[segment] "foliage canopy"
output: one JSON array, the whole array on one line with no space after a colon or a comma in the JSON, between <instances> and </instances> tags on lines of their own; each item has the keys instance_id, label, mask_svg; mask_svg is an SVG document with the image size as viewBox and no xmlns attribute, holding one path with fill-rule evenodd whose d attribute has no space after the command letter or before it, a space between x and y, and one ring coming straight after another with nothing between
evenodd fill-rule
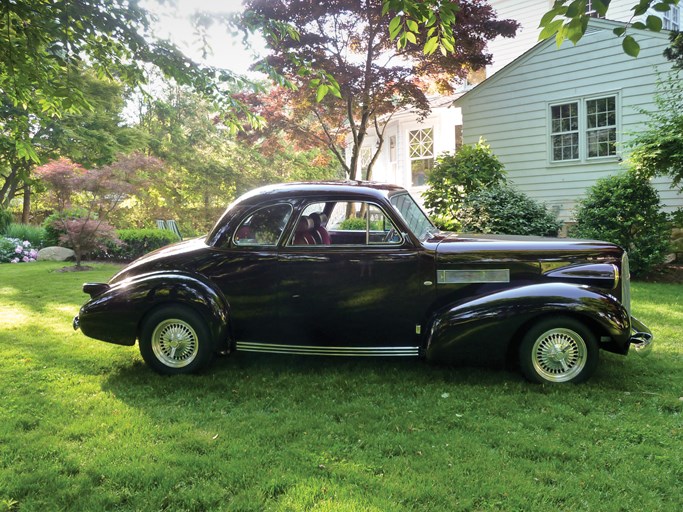
<instances>
[{"instance_id":1,"label":"foliage canopy","mask_svg":"<svg viewBox=\"0 0 683 512\"><path fill-rule=\"evenodd\" d=\"M512 38L518 25L513 20L498 20L491 6L481 2L447 2L442 11L434 13L436 24L452 35L452 52L425 52L422 48L432 40L419 35L406 35L404 40L416 44L395 45L393 38L399 31L397 18L388 16L388 7L380 0L342 0L321 3L299 0L283 3L264 0L246 0L244 17L264 32L270 55L263 62L283 76L298 92L293 102L314 113L318 125L309 132L332 151L351 179L358 178L361 165L361 148L368 134L373 131L379 141L371 161L367 162L365 178L370 178L372 165L382 147L385 126L398 111L409 108L424 116L430 111L426 94L427 82L435 84L443 94L452 90L454 79L466 77L468 71L487 65L491 57L485 50L487 41L500 35ZM291 25L295 37L275 37L266 30L275 23ZM351 132L350 165L346 160L343 150L343 136ZM406 25L413 27L414 22L407 20Z\"/></svg>"},{"instance_id":2,"label":"foliage canopy","mask_svg":"<svg viewBox=\"0 0 683 512\"><path fill-rule=\"evenodd\" d=\"M627 172L599 180L588 192L587 195L579 204L576 215L576 225L571 235L583 238L605 240L619 245L628 251L631 269L634 274L644 273L663 261L668 249L670 230L666 214L662 212L659 195L649 181L632 172Z\"/></svg>"},{"instance_id":3,"label":"foliage canopy","mask_svg":"<svg viewBox=\"0 0 683 512\"><path fill-rule=\"evenodd\" d=\"M472 194L489 187L504 183L506 174L503 166L498 159L492 152L490 147L484 140L480 140L476 145L464 145L454 154L443 154L438 157L435 166L427 176L428 189L423 193L424 204L436 218L437 223L448 229L459 229L460 213L466 198Z\"/></svg>"}]
</instances>

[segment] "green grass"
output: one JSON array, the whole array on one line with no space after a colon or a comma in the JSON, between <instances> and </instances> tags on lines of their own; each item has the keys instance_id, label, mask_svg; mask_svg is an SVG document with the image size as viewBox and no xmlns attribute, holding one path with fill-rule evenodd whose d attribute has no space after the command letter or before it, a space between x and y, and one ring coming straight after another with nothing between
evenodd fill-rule
<instances>
[{"instance_id":1,"label":"green grass","mask_svg":"<svg viewBox=\"0 0 683 512\"><path fill-rule=\"evenodd\" d=\"M633 284L634 310L655 332L658 344L648 359L604 354L596 375L585 385L552 387L528 384L518 374L487 369L433 367L421 362L397 360L352 360L240 355L219 360L205 375L163 378L146 369L136 349L91 340L71 329L71 319L87 296L80 292L81 282L107 280L117 268L103 264L86 273L56 273L61 264L39 263L0 266L0 510L208 510L421 511L556 510L577 511L680 510L683 503L683 300L681 285Z\"/></svg>"}]
</instances>

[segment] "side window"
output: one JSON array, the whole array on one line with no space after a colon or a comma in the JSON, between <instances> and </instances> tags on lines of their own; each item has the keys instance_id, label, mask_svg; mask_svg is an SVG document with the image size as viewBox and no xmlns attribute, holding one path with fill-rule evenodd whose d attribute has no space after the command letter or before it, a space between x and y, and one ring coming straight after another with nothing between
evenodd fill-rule
<instances>
[{"instance_id":1,"label":"side window","mask_svg":"<svg viewBox=\"0 0 683 512\"><path fill-rule=\"evenodd\" d=\"M375 245L398 244L402 243L402 237L391 221L380 207L372 203L339 201L338 202L316 203L307 206L299 220L291 242L294 246L307 245Z\"/></svg>"},{"instance_id":2,"label":"side window","mask_svg":"<svg viewBox=\"0 0 683 512\"><path fill-rule=\"evenodd\" d=\"M237 229L233 238L235 245L240 246L277 246L292 211L290 204L279 204L266 207L258 210L247 217L240 225Z\"/></svg>"}]
</instances>

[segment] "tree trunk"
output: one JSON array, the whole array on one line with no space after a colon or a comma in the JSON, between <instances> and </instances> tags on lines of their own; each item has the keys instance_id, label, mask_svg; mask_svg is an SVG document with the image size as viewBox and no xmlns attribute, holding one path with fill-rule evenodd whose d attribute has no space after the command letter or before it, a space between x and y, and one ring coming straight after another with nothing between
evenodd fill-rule
<instances>
[{"instance_id":1,"label":"tree trunk","mask_svg":"<svg viewBox=\"0 0 683 512\"><path fill-rule=\"evenodd\" d=\"M31 192L31 188L27 183L24 187L23 197L22 224L29 224L30 216L30 212L31 198L30 196Z\"/></svg>"}]
</instances>

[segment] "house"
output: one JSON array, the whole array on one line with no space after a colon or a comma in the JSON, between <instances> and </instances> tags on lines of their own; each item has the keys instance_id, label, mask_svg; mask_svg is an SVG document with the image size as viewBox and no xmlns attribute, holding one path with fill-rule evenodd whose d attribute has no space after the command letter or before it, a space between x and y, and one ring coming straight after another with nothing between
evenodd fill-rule
<instances>
[{"instance_id":1,"label":"house","mask_svg":"<svg viewBox=\"0 0 683 512\"><path fill-rule=\"evenodd\" d=\"M372 176L373 181L394 183L404 187L418 194L426 188L426 173L433 167L436 155L455 150L462 142L462 123L460 110L452 107L453 102L458 96L438 96L430 99L431 114L420 122L413 110L409 109L396 113L387 123L384 133L384 142L379 156L373 167ZM369 132L361 149L360 165L364 173L377 148L378 140L373 132Z\"/></svg>"},{"instance_id":2,"label":"house","mask_svg":"<svg viewBox=\"0 0 683 512\"><path fill-rule=\"evenodd\" d=\"M489 43L488 48L493 57L493 61L487 68L487 76L491 76L537 44L541 30L539 26L540 21L545 13L552 8L554 0L487 0L495 10L499 19L515 19L520 25L514 40L498 37ZM608 13L609 19L613 21L629 22L642 21L649 15L661 16L664 30L680 30L681 12L681 6L670 6L669 11L662 13L652 9L643 16L632 20L633 14L632 8L637 0L610 0ZM587 0L586 7L586 13L595 18L599 17L592 0ZM620 41L616 40L614 44L618 45Z\"/></svg>"},{"instance_id":3,"label":"house","mask_svg":"<svg viewBox=\"0 0 683 512\"><path fill-rule=\"evenodd\" d=\"M627 142L647 121L645 112L655 109L654 99L658 72L665 72L671 67L661 53L668 45L668 33L639 32L637 37L642 49L637 58L628 57L615 42L613 29L625 24L601 19L592 19L585 35L577 45L566 42L558 49L554 37L539 43L455 101L454 105L462 110L463 139L466 144L474 143L483 137L506 168L510 181L520 190L555 209L563 220L570 220L577 201L596 180L622 171L628 154ZM668 179L658 179L655 184L667 212L683 205L683 198L670 188Z\"/></svg>"},{"instance_id":4,"label":"house","mask_svg":"<svg viewBox=\"0 0 683 512\"><path fill-rule=\"evenodd\" d=\"M482 135L509 171L511 179L521 190L555 208L563 220L570 220L575 202L598 178L621 171L620 161L625 155L624 143L628 138L628 132L640 128L646 117L640 111L654 108L653 98L656 79L655 65L667 67L661 53L668 43L668 33L638 32L637 37L643 48L637 60L626 56L611 29L621 24L599 19L591 20L591 28L576 48L567 41L558 49L554 38L538 44L540 19L552 6L553 0L488 0L501 19L516 19L521 25L515 39L498 38L488 44L494 60L486 71L487 80L473 88L465 88L451 108L453 97L436 97L431 100L432 114L419 123L415 113L407 110L394 116L387 126L385 141L372 172L373 180L396 183L409 189L418 198L425 189L424 176L439 154L454 151L463 143L476 143ZM614 154L556 162L549 160L547 127L550 106L561 106L563 101L584 109L597 104L600 97L613 97L618 124L607 131L615 137ZM634 0L611 0L608 15L614 20L626 22L631 21ZM664 29L675 30L681 27L681 6L672 6L667 13L647 12L662 17ZM657 186L669 210L680 204L681 198L669 189L665 180L659 180ZM365 169L377 147L378 139L368 136L361 151L361 166ZM597 17L590 0L586 11ZM584 133L579 139L579 144L586 145Z\"/></svg>"}]
</instances>

